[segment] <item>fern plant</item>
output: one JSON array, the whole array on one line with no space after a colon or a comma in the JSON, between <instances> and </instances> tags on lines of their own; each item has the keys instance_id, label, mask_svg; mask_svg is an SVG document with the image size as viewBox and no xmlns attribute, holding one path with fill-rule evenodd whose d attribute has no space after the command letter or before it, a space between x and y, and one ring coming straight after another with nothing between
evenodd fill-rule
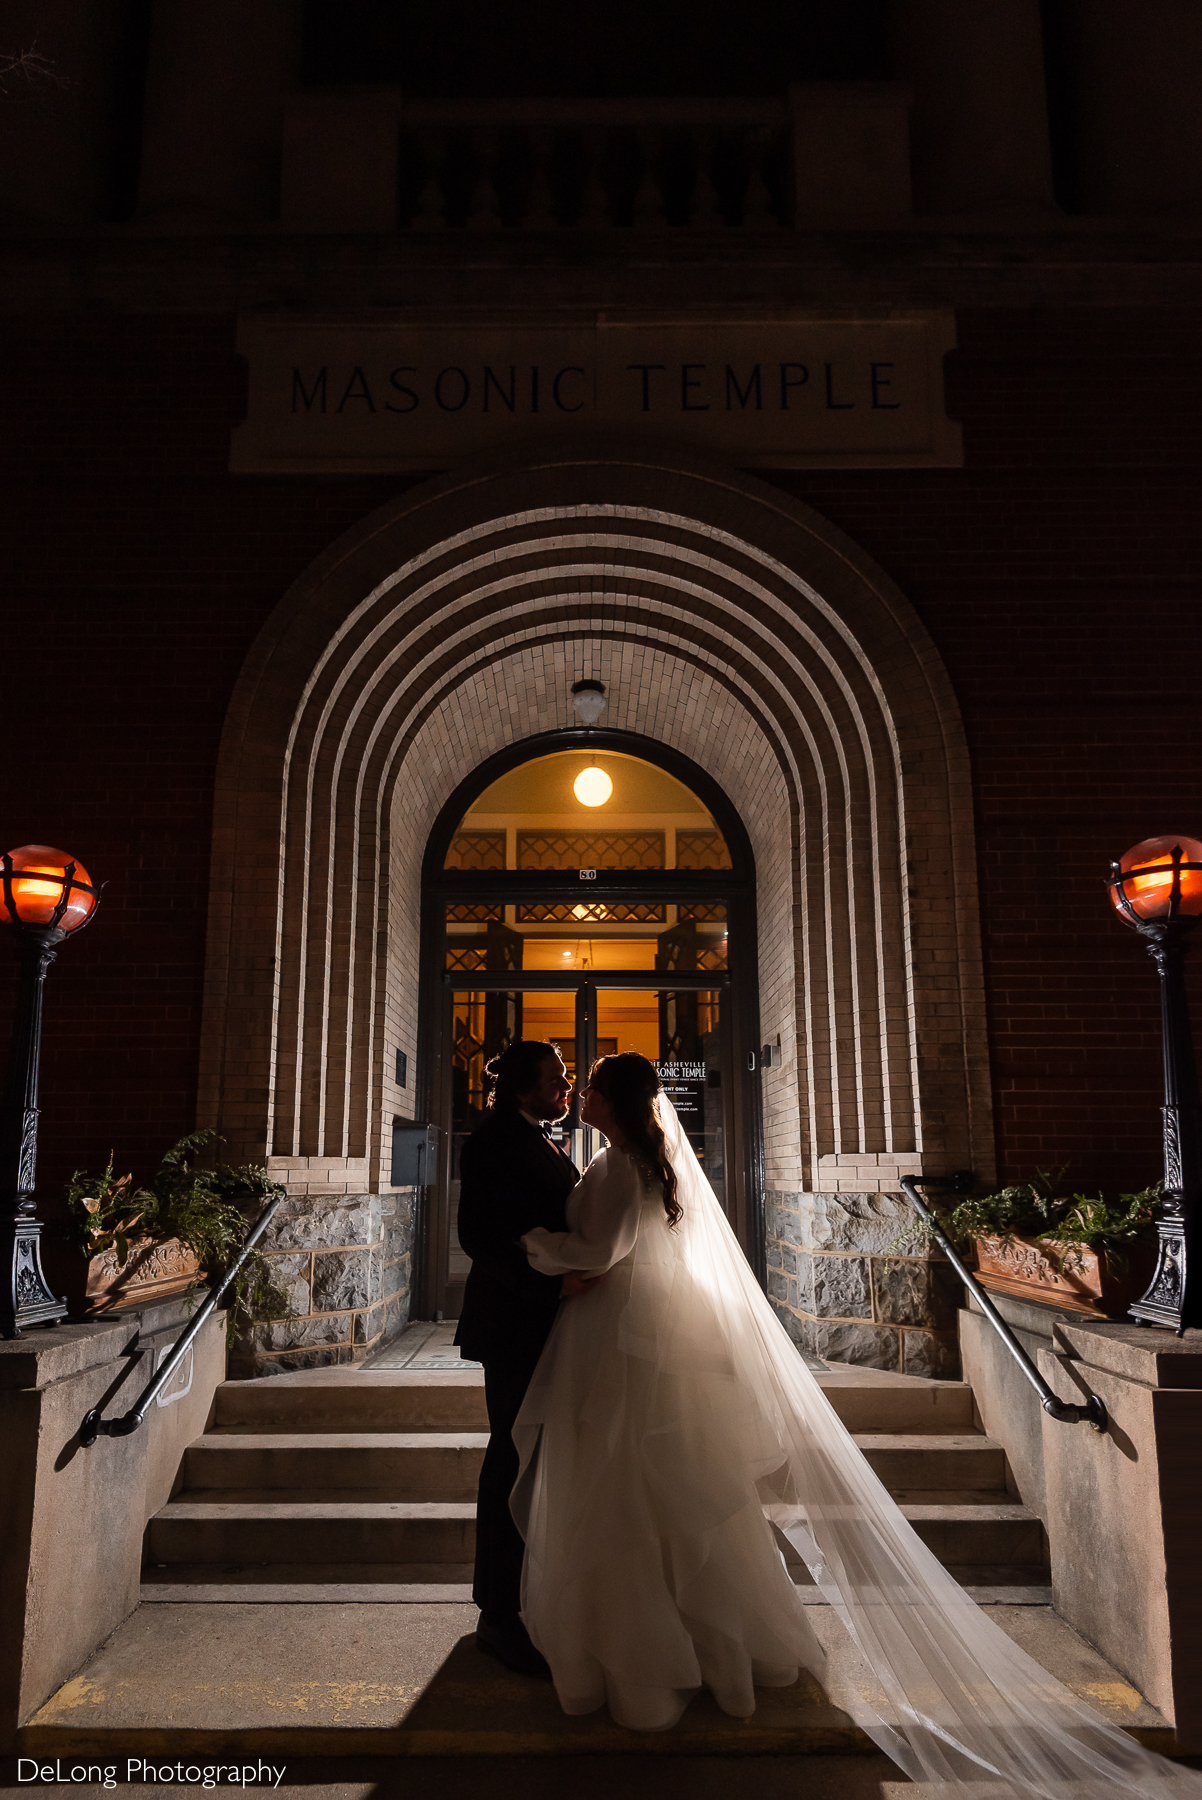
<instances>
[{"instance_id":1,"label":"fern plant","mask_svg":"<svg viewBox=\"0 0 1202 1800\"><path fill-rule=\"evenodd\" d=\"M1104 1254L1111 1272L1119 1274L1127 1270L1131 1245L1149 1233L1162 1208L1163 1184L1159 1182L1133 1194L1121 1194L1116 1199L1075 1193L1069 1196L1056 1194L1068 1171L1066 1166L1036 1172L1028 1182L1010 1185L991 1195L967 1198L939 1217L940 1228L963 1250L979 1238L992 1237L1009 1243L1018 1237L1070 1247L1064 1260L1070 1267L1082 1265L1084 1249Z\"/></svg>"},{"instance_id":2,"label":"fern plant","mask_svg":"<svg viewBox=\"0 0 1202 1800\"><path fill-rule=\"evenodd\" d=\"M1044 1238L1104 1253L1109 1266L1114 1273L1123 1273L1128 1268L1130 1247L1137 1240L1146 1236L1161 1211L1163 1202L1163 1183L1159 1182L1135 1194L1121 1195L1114 1202L1100 1195L1093 1199L1074 1194L1068 1209L1051 1230L1042 1234ZM1081 1258L1079 1250L1075 1260L1079 1265Z\"/></svg>"},{"instance_id":3,"label":"fern plant","mask_svg":"<svg viewBox=\"0 0 1202 1800\"><path fill-rule=\"evenodd\" d=\"M177 1239L193 1251L204 1270L216 1280L239 1256L252 1222L242 1206L256 1202L255 1211L285 1190L260 1166L202 1165L197 1159L220 1141L216 1131L204 1129L185 1135L166 1152L148 1188L134 1188L131 1175L116 1177L112 1152L105 1170L96 1175L76 1170L68 1185L67 1198L72 1234L86 1258L115 1251L119 1267L125 1267L132 1241ZM288 1297L273 1276L268 1259L256 1248L252 1251L227 1291L227 1338L232 1343L244 1328L259 1321L288 1317L293 1313Z\"/></svg>"},{"instance_id":4,"label":"fern plant","mask_svg":"<svg viewBox=\"0 0 1202 1800\"><path fill-rule=\"evenodd\" d=\"M1043 1236L1055 1226L1057 1210L1063 1203L1057 1199L1057 1191L1067 1173L1067 1164L1056 1168L1036 1171L1028 1182L1010 1185L995 1194L962 1200L945 1218L944 1226L961 1244L983 1235L1006 1238Z\"/></svg>"}]
</instances>

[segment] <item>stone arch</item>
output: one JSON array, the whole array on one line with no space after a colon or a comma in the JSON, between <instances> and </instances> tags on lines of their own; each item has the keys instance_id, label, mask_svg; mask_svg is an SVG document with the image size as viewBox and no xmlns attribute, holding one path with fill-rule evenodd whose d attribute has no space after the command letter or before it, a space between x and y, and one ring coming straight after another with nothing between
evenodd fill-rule
<instances>
[{"instance_id":1,"label":"stone arch","mask_svg":"<svg viewBox=\"0 0 1202 1800\"><path fill-rule=\"evenodd\" d=\"M957 706L938 654L906 599L864 554L812 511L752 480L692 458L605 445L460 472L402 496L335 544L286 594L253 646L229 709L218 773L200 1111L246 1156L270 1156L298 1189L373 1190L380 1184L383 1122L408 1111L385 1052L416 1045L419 877L426 838L446 799L470 769L507 743L569 726L571 681L599 676L611 693L606 722L673 746L713 775L746 822L757 862L761 1016L765 1032L782 1034L783 1065L764 1074L766 1177L770 1190L892 1188L902 1167L992 1167L992 1138L967 757Z\"/></svg>"}]
</instances>

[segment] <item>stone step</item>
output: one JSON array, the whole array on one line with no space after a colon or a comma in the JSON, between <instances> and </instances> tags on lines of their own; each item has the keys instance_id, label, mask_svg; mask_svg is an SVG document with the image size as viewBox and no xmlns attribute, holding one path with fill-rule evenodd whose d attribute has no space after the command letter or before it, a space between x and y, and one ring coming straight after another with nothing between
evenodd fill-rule
<instances>
[{"instance_id":1,"label":"stone step","mask_svg":"<svg viewBox=\"0 0 1202 1800\"><path fill-rule=\"evenodd\" d=\"M974 1429L973 1394L969 1384L957 1381L935 1381L846 1365L817 1375L817 1383L845 1426L855 1434L881 1430L898 1433L957 1430L968 1433Z\"/></svg>"},{"instance_id":2,"label":"stone step","mask_svg":"<svg viewBox=\"0 0 1202 1800\"><path fill-rule=\"evenodd\" d=\"M399 1433L254 1433L222 1429L205 1435L186 1449L183 1466L183 1489L189 1490L306 1489L353 1492L365 1498L382 1491L392 1500L474 1500L488 1438L487 1433L455 1431Z\"/></svg>"},{"instance_id":3,"label":"stone step","mask_svg":"<svg viewBox=\"0 0 1202 1800\"><path fill-rule=\"evenodd\" d=\"M479 1371L425 1373L364 1371L353 1368L324 1369L221 1384L216 1390L214 1424L220 1431L253 1433L389 1433L453 1431L488 1431L482 1375Z\"/></svg>"},{"instance_id":4,"label":"stone step","mask_svg":"<svg viewBox=\"0 0 1202 1800\"><path fill-rule=\"evenodd\" d=\"M1053 1606L1054 1597L1049 1569L1040 1566L988 1565L951 1565L948 1570L970 1598L981 1604L1036 1605Z\"/></svg>"},{"instance_id":5,"label":"stone step","mask_svg":"<svg viewBox=\"0 0 1202 1800\"><path fill-rule=\"evenodd\" d=\"M149 1564L219 1564L239 1567L311 1561L326 1565L468 1563L474 1555L474 1505L469 1502L426 1502L349 1498L344 1491L274 1489L239 1491L216 1489L189 1492L165 1505L147 1527ZM928 1548L947 1566L996 1564L1038 1572L1044 1568L1044 1536L1039 1518L1019 1503L973 1491L968 1504L926 1500L903 1502L900 1507Z\"/></svg>"},{"instance_id":6,"label":"stone step","mask_svg":"<svg viewBox=\"0 0 1202 1800\"><path fill-rule=\"evenodd\" d=\"M1052 1605L1054 1596L1047 1569L1021 1565L953 1565L947 1569L968 1596L979 1604ZM791 1564L790 1569L796 1588L807 1603L823 1601L809 1572L804 1566L796 1567Z\"/></svg>"},{"instance_id":7,"label":"stone step","mask_svg":"<svg viewBox=\"0 0 1202 1800\"><path fill-rule=\"evenodd\" d=\"M338 1367L221 1384L216 1393L215 1425L218 1429L256 1433L313 1431L357 1433L488 1429L481 1371L378 1371ZM972 1388L961 1382L938 1382L881 1371L846 1368L817 1375L816 1380L839 1417L852 1432L941 1432L973 1429Z\"/></svg>"},{"instance_id":8,"label":"stone step","mask_svg":"<svg viewBox=\"0 0 1202 1800\"><path fill-rule=\"evenodd\" d=\"M257 1564L320 1562L329 1564L396 1563L469 1563L474 1557L475 1511L474 1503L348 1500L344 1494L306 1493L302 1499L286 1492L250 1490L231 1500L227 1490L193 1494L166 1503L147 1527L147 1559L152 1564L190 1563Z\"/></svg>"},{"instance_id":9,"label":"stone step","mask_svg":"<svg viewBox=\"0 0 1202 1800\"><path fill-rule=\"evenodd\" d=\"M1006 1495L983 1495L974 1492L958 1502L942 1494L911 1501L899 1500L899 1510L911 1522L918 1536L944 1566L955 1571L991 1568L1003 1571L997 1578L1002 1585L1046 1584L1048 1578L1044 1529L1038 1516ZM811 1580L801 1557L779 1529L775 1535L787 1566L799 1586ZM969 1584L975 1586L989 1585L988 1579L975 1572ZM965 1581L968 1577L958 1573L956 1578Z\"/></svg>"},{"instance_id":10,"label":"stone step","mask_svg":"<svg viewBox=\"0 0 1202 1800\"><path fill-rule=\"evenodd\" d=\"M672 1733L633 1733L615 1726L604 1711L582 1717L563 1715L551 1684L512 1674L481 1651L474 1638L476 1610L468 1605L283 1605L143 1605L111 1635L86 1665L20 1726L13 1748L21 1755L150 1759L161 1765L209 1754L233 1762L350 1755L407 1757L409 1768L385 1775L376 1792L467 1791L466 1757L478 1757L497 1793L512 1791L497 1758L538 1758L542 1773L521 1769L523 1792L630 1790L630 1772L643 1757L661 1765L648 1794L732 1792L753 1775L761 1793L773 1779L770 1767L732 1759L839 1756L844 1776L828 1788L810 1782L808 1765L790 1770L789 1792L859 1800L858 1773L872 1747L850 1716L849 1678L856 1656L833 1609L816 1604L806 1611L830 1659L825 1691L805 1675L792 1689L759 1689L752 1720L729 1719L702 1693ZM1046 1607L994 1605L989 1615L1045 1667L1101 1714L1158 1750L1175 1749L1173 1729L1106 1662ZM585 1779L588 1758L619 1756L604 1782ZM694 1764L671 1768L671 1757L720 1757L720 1774ZM412 1760L441 1756L466 1770L462 1781L452 1770Z\"/></svg>"},{"instance_id":11,"label":"stone step","mask_svg":"<svg viewBox=\"0 0 1202 1800\"><path fill-rule=\"evenodd\" d=\"M1020 1503L1005 1501L963 1505L949 1504L942 1498L939 1503L899 1503L901 1511L933 1554L947 1567L969 1564L1002 1564L1043 1570L1046 1562L1044 1532L1039 1517Z\"/></svg>"},{"instance_id":12,"label":"stone step","mask_svg":"<svg viewBox=\"0 0 1202 1800\"><path fill-rule=\"evenodd\" d=\"M359 1433L252 1432L222 1428L205 1435L186 1450L183 1467L183 1489L316 1488L361 1492L385 1491L396 1500L473 1498L488 1434L467 1432ZM854 1438L870 1465L894 1494L914 1490L932 1494L941 1489L1000 1491L1005 1477L1003 1449L987 1438L943 1431L929 1434L861 1433Z\"/></svg>"},{"instance_id":13,"label":"stone step","mask_svg":"<svg viewBox=\"0 0 1202 1800\"><path fill-rule=\"evenodd\" d=\"M140 1596L142 1604L196 1604L210 1602L267 1604L291 1603L324 1604L471 1603L473 1570L472 1563L302 1563L263 1564L175 1563L143 1569Z\"/></svg>"},{"instance_id":14,"label":"stone step","mask_svg":"<svg viewBox=\"0 0 1202 1800\"><path fill-rule=\"evenodd\" d=\"M871 1432L855 1434L854 1440L875 1473L892 1492L902 1488L938 1489L942 1488L1003 1490L1005 1482L1005 1456L1001 1445L979 1434L963 1435Z\"/></svg>"},{"instance_id":15,"label":"stone step","mask_svg":"<svg viewBox=\"0 0 1202 1800\"><path fill-rule=\"evenodd\" d=\"M140 1591L141 1604L201 1604L217 1602L247 1604L466 1604L472 1601L472 1569L470 1565L375 1565L343 1564L261 1565L254 1568L199 1564L144 1571ZM968 1597L980 1604L1051 1606L1054 1594L1044 1569L967 1565L949 1569ZM794 1580L806 1603L823 1603L807 1571Z\"/></svg>"}]
</instances>

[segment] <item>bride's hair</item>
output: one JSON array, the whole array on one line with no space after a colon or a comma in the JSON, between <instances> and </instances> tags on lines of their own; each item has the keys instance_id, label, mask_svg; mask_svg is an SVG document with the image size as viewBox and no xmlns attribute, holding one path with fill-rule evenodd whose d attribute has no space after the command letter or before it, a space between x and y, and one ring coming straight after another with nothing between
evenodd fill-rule
<instances>
[{"instance_id":1,"label":"bride's hair","mask_svg":"<svg viewBox=\"0 0 1202 1800\"><path fill-rule=\"evenodd\" d=\"M651 1174L662 1180L664 1208L671 1228L675 1228L684 1214L677 1198L677 1177L668 1157L665 1136L654 1102L661 1089L661 1083L652 1064L638 1053L627 1052L599 1058L591 1068L589 1080L608 1103L634 1157Z\"/></svg>"}]
</instances>

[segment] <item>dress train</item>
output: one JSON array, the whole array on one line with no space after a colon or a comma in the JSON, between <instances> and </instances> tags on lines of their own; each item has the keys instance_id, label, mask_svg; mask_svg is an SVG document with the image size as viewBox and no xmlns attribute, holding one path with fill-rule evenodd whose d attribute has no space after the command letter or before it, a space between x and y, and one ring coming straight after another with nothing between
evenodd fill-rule
<instances>
[{"instance_id":1,"label":"dress train","mask_svg":"<svg viewBox=\"0 0 1202 1800\"><path fill-rule=\"evenodd\" d=\"M861 1671L849 1706L859 1724L928 1795L944 1800L1200 1800L1202 1776L1150 1753L1057 1682L982 1612L928 1550L876 1477L802 1361L757 1284L667 1099L659 1105L684 1217L669 1231L657 1184L647 1186L630 1157L601 1151L568 1201L568 1233L530 1232L523 1241L538 1269L608 1272L595 1290L563 1303L513 1431L522 1467L510 1504L526 1543L522 1618L549 1663L565 1711L586 1712L607 1703L618 1722L641 1729L668 1729L703 1684L725 1710L745 1718L754 1708L753 1686L790 1682L803 1667L822 1680L823 1654L774 1542L770 1521L793 1543L854 1643Z\"/></svg>"}]
</instances>

